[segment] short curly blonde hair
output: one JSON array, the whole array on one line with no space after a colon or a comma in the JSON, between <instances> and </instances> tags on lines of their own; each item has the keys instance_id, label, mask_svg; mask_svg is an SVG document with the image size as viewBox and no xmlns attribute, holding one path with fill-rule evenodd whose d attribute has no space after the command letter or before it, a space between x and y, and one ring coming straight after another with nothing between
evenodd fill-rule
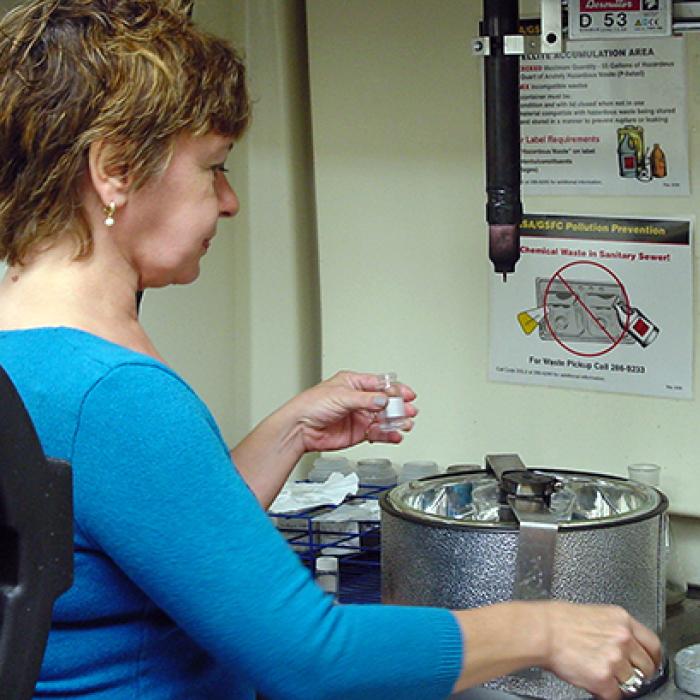
<instances>
[{"instance_id":1,"label":"short curly blonde hair","mask_svg":"<svg viewBox=\"0 0 700 700\"><path fill-rule=\"evenodd\" d=\"M198 135L213 132L238 139L249 122L249 105L243 61L228 43L193 26L181 0L30 0L0 19L0 259L19 265L35 247L49 245L66 230L75 237L77 257L90 255L93 239L81 206L79 184L87 171L89 146L97 140L112 144L110 166L132 177L135 189L168 164L175 136L183 131Z\"/></svg>"}]
</instances>

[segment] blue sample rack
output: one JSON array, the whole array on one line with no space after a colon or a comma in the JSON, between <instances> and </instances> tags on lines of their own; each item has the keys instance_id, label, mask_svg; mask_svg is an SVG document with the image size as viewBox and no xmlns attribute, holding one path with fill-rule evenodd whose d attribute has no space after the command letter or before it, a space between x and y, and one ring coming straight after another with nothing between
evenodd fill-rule
<instances>
[{"instance_id":1,"label":"blue sample rack","mask_svg":"<svg viewBox=\"0 0 700 700\"><path fill-rule=\"evenodd\" d=\"M325 505L287 513L269 512L279 530L312 573L316 571L316 560L321 556L327 556L331 551L338 561L338 587L337 600L341 603L378 603L381 599L381 581L380 558L381 537L380 522L372 520L355 520L352 533L342 527L340 522L336 528L333 522L315 520L320 516L334 510L339 506ZM346 497L342 504L356 504L369 500L378 500L381 495L390 488L360 484L357 495Z\"/></svg>"}]
</instances>

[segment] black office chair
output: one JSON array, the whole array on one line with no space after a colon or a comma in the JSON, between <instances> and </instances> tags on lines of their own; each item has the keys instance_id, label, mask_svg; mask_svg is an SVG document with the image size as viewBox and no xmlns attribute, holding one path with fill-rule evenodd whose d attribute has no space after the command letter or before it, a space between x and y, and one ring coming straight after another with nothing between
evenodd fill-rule
<instances>
[{"instance_id":1,"label":"black office chair","mask_svg":"<svg viewBox=\"0 0 700 700\"><path fill-rule=\"evenodd\" d=\"M67 463L45 457L30 418L14 386L4 370L0 366L0 699L5 700L28 700L32 697L45 649L55 599L72 585L73 569L73 526L71 469Z\"/></svg>"}]
</instances>

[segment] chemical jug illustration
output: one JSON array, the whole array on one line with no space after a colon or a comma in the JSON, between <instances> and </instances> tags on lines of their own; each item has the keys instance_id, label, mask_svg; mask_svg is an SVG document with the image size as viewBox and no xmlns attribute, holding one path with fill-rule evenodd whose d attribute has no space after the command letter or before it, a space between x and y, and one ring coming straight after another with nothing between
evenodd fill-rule
<instances>
[{"instance_id":1,"label":"chemical jug illustration","mask_svg":"<svg viewBox=\"0 0 700 700\"><path fill-rule=\"evenodd\" d=\"M640 171L644 166L644 137L642 127L637 126L627 125L617 130L618 140L618 158L619 172L620 176L626 178L637 177Z\"/></svg>"},{"instance_id":2,"label":"chemical jug illustration","mask_svg":"<svg viewBox=\"0 0 700 700\"><path fill-rule=\"evenodd\" d=\"M654 178L661 178L666 177L667 171L665 154L658 143L655 143L651 152L651 173Z\"/></svg>"}]
</instances>

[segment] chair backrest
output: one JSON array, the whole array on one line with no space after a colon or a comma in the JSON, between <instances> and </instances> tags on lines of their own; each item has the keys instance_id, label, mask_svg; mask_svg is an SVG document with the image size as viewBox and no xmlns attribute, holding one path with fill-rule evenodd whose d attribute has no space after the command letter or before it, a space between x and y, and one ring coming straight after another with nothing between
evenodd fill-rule
<instances>
[{"instance_id":1,"label":"chair backrest","mask_svg":"<svg viewBox=\"0 0 700 700\"><path fill-rule=\"evenodd\" d=\"M32 698L45 649L55 599L72 585L73 567L73 526L71 469L67 463L45 458L32 422L14 386L4 370L0 366L0 697L4 700L27 700Z\"/></svg>"}]
</instances>

